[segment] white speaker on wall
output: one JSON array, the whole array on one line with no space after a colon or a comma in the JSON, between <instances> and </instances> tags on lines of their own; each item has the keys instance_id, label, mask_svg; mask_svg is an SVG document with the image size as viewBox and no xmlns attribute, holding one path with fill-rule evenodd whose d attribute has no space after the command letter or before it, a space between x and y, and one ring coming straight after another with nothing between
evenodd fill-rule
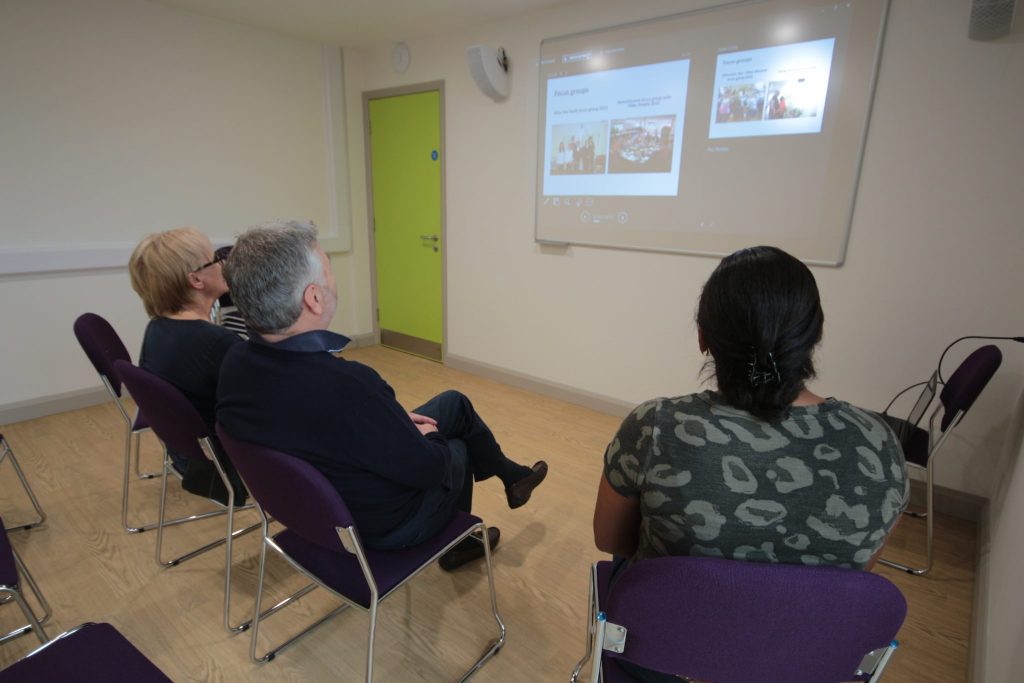
<instances>
[{"instance_id":1,"label":"white speaker on wall","mask_svg":"<svg viewBox=\"0 0 1024 683\"><path fill-rule=\"evenodd\" d=\"M472 78L483 93L495 100L507 97L509 89L508 80L508 59L503 48L494 49L484 45L475 45L467 48L467 60Z\"/></svg>"},{"instance_id":2,"label":"white speaker on wall","mask_svg":"<svg viewBox=\"0 0 1024 683\"><path fill-rule=\"evenodd\" d=\"M991 40L1005 35L1010 32L1013 22L1017 0L971 0L969 32L969 38L976 40Z\"/></svg>"}]
</instances>

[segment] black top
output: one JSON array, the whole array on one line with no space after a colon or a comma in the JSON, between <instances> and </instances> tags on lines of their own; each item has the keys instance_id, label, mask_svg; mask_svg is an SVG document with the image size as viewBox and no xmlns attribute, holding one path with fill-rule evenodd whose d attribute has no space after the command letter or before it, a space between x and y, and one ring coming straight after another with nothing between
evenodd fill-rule
<instances>
[{"instance_id":1,"label":"black top","mask_svg":"<svg viewBox=\"0 0 1024 683\"><path fill-rule=\"evenodd\" d=\"M202 320L180 320L165 318L153 318L147 326L140 356L139 366L155 374L178 388L195 407L212 430L215 419L216 394L220 367L229 348L243 342L236 334L227 329Z\"/></svg>"},{"instance_id":2,"label":"black top","mask_svg":"<svg viewBox=\"0 0 1024 683\"><path fill-rule=\"evenodd\" d=\"M231 349L223 363L218 391L217 420L229 434L299 457L322 472L343 497L365 541L381 538L416 513L426 490L440 485L451 488L450 455L445 437L436 432L423 437L395 397L393 389L370 367L332 355L349 343L346 337L326 331L312 331L271 344L254 334L250 340Z\"/></svg>"}]
</instances>

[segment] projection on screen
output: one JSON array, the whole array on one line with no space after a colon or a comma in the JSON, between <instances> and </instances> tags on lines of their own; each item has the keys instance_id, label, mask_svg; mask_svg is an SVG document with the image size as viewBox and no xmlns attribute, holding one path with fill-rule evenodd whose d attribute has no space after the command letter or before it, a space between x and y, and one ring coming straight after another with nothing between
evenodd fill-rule
<instances>
[{"instance_id":1,"label":"projection on screen","mask_svg":"<svg viewBox=\"0 0 1024 683\"><path fill-rule=\"evenodd\" d=\"M756 243L778 244L813 262L840 263L845 246L872 90L886 1L874 0L823 3L819 0L781 0L715 9L544 41L541 46L541 121L538 144L537 239L550 241L704 253L724 253Z\"/></svg>"}]
</instances>

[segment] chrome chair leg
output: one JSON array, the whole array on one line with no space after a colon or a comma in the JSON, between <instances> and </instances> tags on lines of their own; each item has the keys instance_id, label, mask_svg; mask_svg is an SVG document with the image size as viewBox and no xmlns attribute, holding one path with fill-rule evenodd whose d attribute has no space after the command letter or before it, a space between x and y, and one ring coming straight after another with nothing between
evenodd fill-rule
<instances>
[{"instance_id":1,"label":"chrome chair leg","mask_svg":"<svg viewBox=\"0 0 1024 683\"><path fill-rule=\"evenodd\" d=\"M0 466L5 459L9 459L37 515L37 519L32 522L6 527L5 531L10 531L28 529L38 526L44 523L46 519L46 514L39 503L26 478L13 452L5 438L0 437L0 447L2 447L2 453L0 453Z\"/></svg>"},{"instance_id":2,"label":"chrome chair leg","mask_svg":"<svg viewBox=\"0 0 1024 683\"><path fill-rule=\"evenodd\" d=\"M134 437L134 451L135 455L134 462L134 471L137 479L140 480L154 479L160 475L160 471L148 472L142 472L140 463L141 461L141 437L142 433L150 430L147 428L139 430L131 430Z\"/></svg>"},{"instance_id":3,"label":"chrome chair leg","mask_svg":"<svg viewBox=\"0 0 1024 683\"><path fill-rule=\"evenodd\" d=\"M45 632L42 625L35 615L30 607L18 591L4 587L0 587L0 591L7 591L14 600L19 606L29 623L0 637L0 644L5 643L26 634L30 631L34 631L42 644L49 642L49 638Z\"/></svg>"},{"instance_id":4,"label":"chrome chair leg","mask_svg":"<svg viewBox=\"0 0 1024 683\"><path fill-rule=\"evenodd\" d=\"M933 565L934 509L933 493L934 489L934 468L933 461L929 460L926 469L926 512L922 515L913 515L925 517L926 525L926 565L922 567L914 567L882 558L878 559L881 564L904 571L913 575L920 576L929 572Z\"/></svg>"},{"instance_id":5,"label":"chrome chair leg","mask_svg":"<svg viewBox=\"0 0 1024 683\"><path fill-rule=\"evenodd\" d=\"M42 617L37 617L39 624L45 624L50 618L52 611L50 606L38 586L33 577L21 559L19 554L11 548L19 572L34 595L43 611Z\"/></svg>"},{"instance_id":6,"label":"chrome chair leg","mask_svg":"<svg viewBox=\"0 0 1024 683\"><path fill-rule=\"evenodd\" d=\"M209 440L203 440L202 447L207 456L211 459L228 492L227 521L227 531L225 535L226 551L225 581L224 586L225 593L223 622L225 630L232 634L247 630L252 625L252 619L245 620L237 625L231 625L230 618L231 592L233 561L233 541L235 537L256 529L262 526L260 522L238 532L234 532L234 503L235 499L234 488L216 455ZM251 504L241 509L250 509L255 506Z\"/></svg>"},{"instance_id":7,"label":"chrome chair leg","mask_svg":"<svg viewBox=\"0 0 1024 683\"><path fill-rule=\"evenodd\" d=\"M492 658L499 652L505 643L506 635L506 629L498 610L492 566L492 551L490 545L486 526L481 525L481 535L480 542L484 545L485 561L488 582L490 603L492 612L498 627L498 638L490 642L481 656L463 675L458 683L463 683L468 680L474 675Z\"/></svg>"},{"instance_id":8,"label":"chrome chair leg","mask_svg":"<svg viewBox=\"0 0 1024 683\"><path fill-rule=\"evenodd\" d=\"M49 642L49 638L46 634L43 625L51 616L51 608L17 552L12 548L12 554L15 562L19 577L23 579L34 595L43 611L42 617L37 617L34 611L25 599L20 589L16 586L0 586L0 591L5 593L18 604L28 621L26 625L12 631L0 637L0 644L21 636L31 631L35 632L42 644Z\"/></svg>"},{"instance_id":9,"label":"chrome chair leg","mask_svg":"<svg viewBox=\"0 0 1024 683\"><path fill-rule=\"evenodd\" d=\"M258 581L253 616L251 623L250 659L255 663L265 663L273 660L277 654L289 647L303 636L311 632L328 621L333 617L349 607L348 603L342 604L315 622L294 635L282 643L269 650L261 656L257 656L257 644L260 622L286 606L306 595L318 586L314 583L308 585L261 613L262 597L265 580L265 573L266 553L268 542L268 520L264 517L262 521L262 530L263 540L261 544Z\"/></svg>"},{"instance_id":10,"label":"chrome chair leg","mask_svg":"<svg viewBox=\"0 0 1024 683\"><path fill-rule=\"evenodd\" d=\"M593 655L593 641L594 627L596 622L597 608L597 589L596 566L592 564L591 567L589 585L589 597L586 640L585 651L584 655L576 664L570 677L570 683L577 683L583 668Z\"/></svg>"},{"instance_id":11,"label":"chrome chair leg","mask_svg":"<svg viewBox=\"0 0 1024 683\"><path fill-rule=\"evenodd\" d=\"M176 566L205 552L226 543L229 536L221 537L201 547L169 560L164 560L162 554L163 531L165 527L226 514L233 520L233 506L229 506L222 509L187 516L168 521L165 520L166 508L167 480L168 471L171 467L169 456L164 447L164 469L161 479L161 492L158 516L158 522L154 525L157 530L156 553L156 561L160 567L171 567ZM259 522L246 528L231 532L230 538L236 538L259 528ZM228 499L233 503L233 494ZM252 509L251 505L241 509Z\"/></svg>"}]
</instances>

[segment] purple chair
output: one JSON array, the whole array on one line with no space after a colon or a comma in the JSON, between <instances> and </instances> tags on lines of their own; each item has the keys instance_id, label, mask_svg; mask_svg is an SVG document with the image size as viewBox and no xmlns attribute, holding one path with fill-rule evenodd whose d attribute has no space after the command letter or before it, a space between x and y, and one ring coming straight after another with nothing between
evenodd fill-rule
<instances>
[{"instance_id":1,"label":"purple chair","mask_svg":"<svg viewBox=\"0 0 1024 683\"><path fill-rule=\"evenodd\" d=\"M11 545L1 519L0 522L0 596L4 602L11 599L19 605L28 623L0 637L0 644L26 634L31 631L35 632L41 643L45 643L49 640L42 626L50 617L51 611L49 606L31 575L16 552ZM45 613L40 619L25 600L21 587L21 579L23 577Z\"/></svg>"},{"instance_id":2,"label":"purple chair","mask_svg":"<svg viewBox=\"0 0 1024 683\"><path fill-rule=\"evenodd\" d=\"M124 360L117 360L114 365L115 372L122 380L141 409L150 417L151 428L164 445L164 463L157 525L156 560L161 567L172 567L226 543L224 622L225 629L233 633L245 630L250 625L247 621L235 626L230 624L230 610L233 539L258 528L259 523L234 531L235 491L217 456L219 446L197 410L179 390L161 378ZM188 458L212 462L227 490L227 505L219 509L169 521L165 520L168 473L172 470L168 448ZM170 560L163 560L162 549L164 526L208 518L222 514L227 514L227 528L225 536ZM252 509L253 504L238 509Z\"/></svg>"},{"instance_id":3,"label":"purple chair","mask_svg":"<svg viewBox=\"0 0 1024 683\"><path fill-rule=\"evenodd\" d=\"M6 528L6 531L29 529L42 524L46 519L46 515L33 492L13 452L8 443L2 434L0 434L0 466L6 459L10 461L21 483L23 488L36 512L37 517L34 521L10 526Z\"/></svg>"},{"instance_id":4,"label":"purple chair","mask_svg":"<svg viewBox=\"0 0 1024 683\"><path fill-rule=\"evenodd\" d=\"M967 357L945 383L939 395L939 403L930 416L927 429L917 426L933 402L940 382L938 368L927 382L921 394L905 420L893 417L883 411L882 417L893 429L900 441L908 464L926 471L926 513L907 511L913 517L926 517L927 531L927 565L919 568L880 558L881 563L918 576L927 573L933 566L933 532L934 516L933 499L934 457L984 389L1001 364L1002 354L997 346L987 345L977 349Z\"/></svg>"},{"instance_id":5,"label":"purple chair","mask_svg":"<svg viewBox=\"0 0 1024 683\"><path fill-rule=\"evenodd\" d=\"M624 683L635 680L617 665L621 660L652 670L717 683L781 682L790 683L832 683L855 680L877 681L897 644L894 639L907 613L906 601L897 587L883 577L867 572L836 568L770 564L685 556L641 560L620 575L611 591L607 589L612 562L599 562L592 566L587 651L569 679L574 683L595 649L603 655L595 658L591 673L591 682Z\"/></svg>"},{"instance_id":6,"label":"purple chair","mask_svg":"<svg viewBox=\"0 0 1024 683\"><path fill-rule=\"evenodd\" d=\"M171 679L164 674L110 624L85 623L60 635L0 672L0 683L30 683L68 681L79 683L108 683L112 681L130 681L134 683L171 683Z\"/></svg>"},{"instance_id":7,"label":"purple chair","mask_svg":"<svg viewBox=\"0 0 1024 683\"><path fill-rule=\"evenodd\" d=\"M427 542L405 550L379 551L363 548L353 519L339 493L317 469L301 459L232 437L218 425L216 433L256 500L262 517L263 537L250 652L253 662L267 662L306 633L349 606L354 606L370 614L366 675L366 683L372 683L374 639L378 604L460 542L474 533L484 546L491 609L498 626L498 637L489 643L481 656L460 680L467 680L501 649L505 639L505 628L497 609L487 530L481 519L458 511L446 528ZM323 587L345 603L261 657L256 653L260 619L310 591L316 584ZM295 568L314 582L266 611L260 612L265 574L266 553L268 546L278 552ZM271 515L286 528L272 536L267 529Z\"/></svg>"},{"instance_id":8,"label":"purple chair","mask_svg":"<svg viewBox=\"0 0 1024 683\"><path fill-rule=\"evenodd\" d=\"M135 526L128 524L128 511L129 485L131 478L131 458L133 449L135 456L135 476L139 479L151 479L158 476L160 472L144 473L140 472L140 438L142 433L149 430L149 425L141 411L136 410L134 419L130 416L122 399L122 383L114 369L115 362L122 359L130 364L131 358L122 341L108 321L95 313L84 313L74 322L74 333L86 355L98 373L104 386L110 394L126 425L124 454L125 462L122 498L122 526L127 533L137 533L156 528L156 522Z\"/></svg>"}]
</instances>

